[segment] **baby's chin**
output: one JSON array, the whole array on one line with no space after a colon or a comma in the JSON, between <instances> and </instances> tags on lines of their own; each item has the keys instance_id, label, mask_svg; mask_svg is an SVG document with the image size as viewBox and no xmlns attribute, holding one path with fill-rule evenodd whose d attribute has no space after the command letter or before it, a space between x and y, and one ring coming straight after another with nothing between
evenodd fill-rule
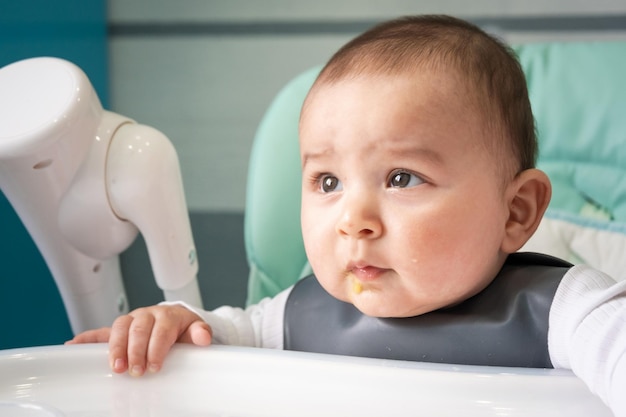
<instances>
[{"instance_id":1,"label":"baby's chin","mask_svg":"<svg viewBox=\"0 0 626 417\"><path fill-rule=\"evenodd\" d=\"M396 303L390 302L380 299L375 299L378 297L369 297L365 294L362 293L357 295L353 295L349 301L352 304L363 314L367 316L379 318L406 318L421 315L437 309L437 307L430 305L403 305L397 302Z\"/></svg>"},{"instance_id":2,"label":"baby's chin","mask_svg":"<svg viewBox=\"0 0 626 417\"><path fill-rule=\"evenodd\" d=\"M350 303L362 313L367 316L379 318L404 318L417 316L437 309L443 307L443 305L412 299L407 299L406 294L406 289L402 290L403 294L398 294L388 289L386 291L359 281L352 279L346 281L341 285L325 289L330 295L344 302Z\"/></svg>"}]
</instances>

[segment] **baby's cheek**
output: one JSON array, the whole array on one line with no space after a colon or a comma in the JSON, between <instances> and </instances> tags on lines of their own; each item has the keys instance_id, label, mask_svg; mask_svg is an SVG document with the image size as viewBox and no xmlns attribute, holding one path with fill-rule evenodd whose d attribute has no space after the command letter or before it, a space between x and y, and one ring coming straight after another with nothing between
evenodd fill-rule
<instances>
[{"instance_id":1,"label":"baby's cheek","mask_svg":"<svg viewBox=\"0 0 626 417\"><path fill-rule=\"evenodd\" d=\"M407 228L397 231L397 236L401 238L397 243L400 256L404 257L407 261L413 264L419 264L423 267L425 262L431 263L436 262L438 258L444 257L451 247L451 242L449 238L444 238L444 228L433 227L433 224L423 224L416 227Z\"/></svg>"},{"instance_id":2,"label":"baby's cheek","mask_svg":"<svg viewBox=\"0 0 626 417\"><path fill-rule=\"evenodd\" d=\"M319 256L318 252L317 254L319 244L318 242L319 238L314 234L314 229L308 228L303 224L302 229L302 234L305 252L312 266L314 262Z\"/></svg>"}]
</instances>

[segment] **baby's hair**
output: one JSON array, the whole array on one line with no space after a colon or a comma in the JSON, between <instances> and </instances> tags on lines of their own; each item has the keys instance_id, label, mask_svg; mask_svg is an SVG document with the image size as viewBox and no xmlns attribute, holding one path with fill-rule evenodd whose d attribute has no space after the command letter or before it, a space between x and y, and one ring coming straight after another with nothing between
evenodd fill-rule
<instances>
[{"instance_id":1,"label":"baby's hair","mask_svg":"<svg viewBox=\"0 0 626 417\"><path fill-rule=\"evenodd\" d=\"M424 69L442 71L452 70L459 74L476 103L477 110L481 111L488 130L498 143L488 148L497 152L497 156L509 156L499 159L511 176L536 165L537 142L533 118L524 73L512 49L471 23L448 16L423 15L392 20L378 25L353 39L336 52L322 70L314 85L332 83L345 79L362 75L403 75ZM512 167L511 160L516 161Z\"/></svg>"}]
</instances>

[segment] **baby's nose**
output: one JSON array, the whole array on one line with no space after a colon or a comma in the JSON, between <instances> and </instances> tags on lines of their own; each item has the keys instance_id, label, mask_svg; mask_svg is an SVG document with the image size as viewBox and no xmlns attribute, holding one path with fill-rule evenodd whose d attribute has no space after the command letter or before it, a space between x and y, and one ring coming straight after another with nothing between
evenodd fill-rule
<instances>
[{"instance_id":1,"label":"baby's nose","mask_svg":"<svg viewBox=\"0 0 626 417\"><path fill-rule=\"evenodd\" d=\"M361 239L368 239L377 238L382 232L383 226L376 206L372 201L365 198L353 198L345 202L345 206L336 227L337 233L343 236Z\"/></svg>"}]
</instances>

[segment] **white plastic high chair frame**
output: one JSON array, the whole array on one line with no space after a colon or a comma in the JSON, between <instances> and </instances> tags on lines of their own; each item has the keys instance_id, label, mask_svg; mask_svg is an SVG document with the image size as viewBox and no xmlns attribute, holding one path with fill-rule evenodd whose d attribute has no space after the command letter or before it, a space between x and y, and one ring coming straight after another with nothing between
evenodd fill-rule
<instances>
[{"instance_id":1,"label":"white plastic high chair frame","mask_svg":"<svg viewBox=\"0 0 626 417\"><path fill-rule=\"evenodd\" d=\"M153 128L138 124L128 118L103 109L95 92L84 72L72 63L56 58L42 57L20 61L0 69L0 115L0 188L14 208L44 257L59 290L74 333L110 325L117 316L129 311L120 271L118 255L130 245L140 231L145 238L156 281L168 300L182 300L198 306L202 304L196 276L198 267L176 151L167 137Z\"/></svg>"}]
</instances>

